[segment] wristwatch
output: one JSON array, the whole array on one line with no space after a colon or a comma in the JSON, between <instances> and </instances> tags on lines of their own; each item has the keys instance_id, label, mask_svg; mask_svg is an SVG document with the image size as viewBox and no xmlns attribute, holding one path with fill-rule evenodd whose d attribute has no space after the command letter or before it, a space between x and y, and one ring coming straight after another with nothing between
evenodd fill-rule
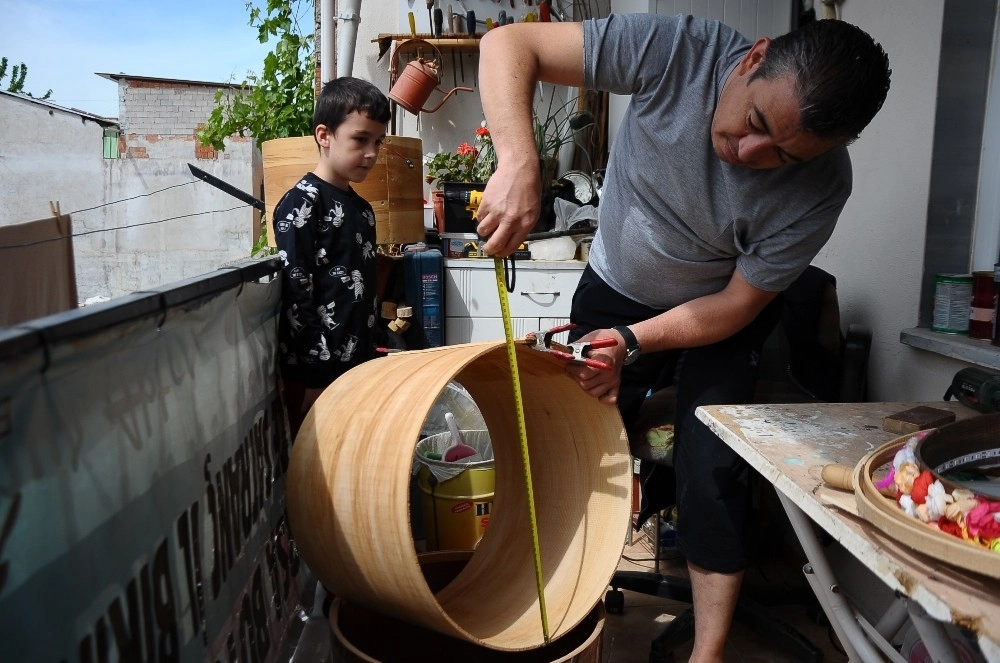
<instances>
[{"instance_id":1,"label":"wristwatch","mask_svg":"<svg viewBox=\"0 0 1000 663\"><path fill-rule=\"evenodd\" d=\"M641 347L634 333L626 326L614 326L612 329L620 334L624 338L626 346L626 351L623 365L629 365L635 362L639 357L641 353Z\"/></svg>"}]
</instances>

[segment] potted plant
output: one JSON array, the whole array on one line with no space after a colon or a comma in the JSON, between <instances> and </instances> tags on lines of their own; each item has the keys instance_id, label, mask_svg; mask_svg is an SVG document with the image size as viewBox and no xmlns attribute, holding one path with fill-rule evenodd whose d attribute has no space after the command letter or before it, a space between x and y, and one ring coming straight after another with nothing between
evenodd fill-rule
<instances>
[{"instance_id":1,"label":"potted plant","mask_svg":"<svg viewBox=\"0 0 1000 663\"><path fill-rule=\"evenodd\" d=\"M484 120L476 131L473 145L463 141L454 151L446 152L428 153L423 157L426 171L425 181L430 185L438 184L438 188L431 191L436 223L439 232L445 232L446 202L448 192L453 200L457 200L455 194L483 188L496 167L496 157L489 131ZM474 232L471 215L464 210L464 205L457 205L450 206L451 232Z\"/></svg>"},{"instance_id":2,"label":"potted plant","mask_svg":"<svg viewBox=\"0 0 1000 663\"><path fill-rule=\"evenodd\" d=\"M482 190L496 168L497 160L489 130L484 121L476 132L474 145L463 143L453 152L427 153L424 158L427 184L439 183L440 187L431 191L439 233L445 231L445 215L452 222L448 224L450 232L475 232L471 217L457 201L468 190ZM571 112L577 100L573 99L555 108L551 96L544 117L534 114L534 129L536 148L540 161L542 177L542 210L538 227L544 229L552 226L553 206L553 192L559 172L559 154L563 147L574 142L576 132L593 123L593 117L587 112Z\"/></svg>"}]
</instances>

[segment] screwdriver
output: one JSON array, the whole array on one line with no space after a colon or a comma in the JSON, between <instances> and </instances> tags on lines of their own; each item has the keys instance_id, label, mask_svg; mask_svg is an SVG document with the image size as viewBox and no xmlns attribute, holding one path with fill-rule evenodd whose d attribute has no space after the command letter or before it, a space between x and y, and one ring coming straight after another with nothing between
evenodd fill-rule
<instances>
[{"instance_id":1,"label":"screwdriver","mask_svg":"<svg viewBox=\"0 0 1000 663\"><path fill-rule=\"evenodd\" d=\"M408 20L411 37L415 38L416 34L415 17L413 12L408 12L407 16Z\"/></svg>"},{"instance_id":2,"label":"screwdriver","mask_svg":"<svg viewBox=\"0 0 1000 663\"><path fill-rule=\"evenodd\" d=\"M428 13L429 27L429 32L434 33L433 9L434 5L434 0L426 0L426 5Z\"/></svg>"}]
</instances>

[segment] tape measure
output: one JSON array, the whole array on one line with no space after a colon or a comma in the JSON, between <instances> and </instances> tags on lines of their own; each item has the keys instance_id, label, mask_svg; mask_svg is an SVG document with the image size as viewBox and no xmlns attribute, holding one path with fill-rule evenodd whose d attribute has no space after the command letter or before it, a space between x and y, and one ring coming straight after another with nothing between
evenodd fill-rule
<instances>
[{"instance_id":1,"label":"tape measure","mask_svg":"<svg viewBox=\"0 0 1000 663\"><path fill-rule=\"evenodd\" d=\"M508 359L512 381L513 391L526 489L536 582L539 601L544 641L550 643L550 638L544 592L544 580L541 562L539 539L530 466L525 419L512 325L506 280L504 270L503 259L494 257L494 268L504 327Z\"/></svg>"}]
</instances>

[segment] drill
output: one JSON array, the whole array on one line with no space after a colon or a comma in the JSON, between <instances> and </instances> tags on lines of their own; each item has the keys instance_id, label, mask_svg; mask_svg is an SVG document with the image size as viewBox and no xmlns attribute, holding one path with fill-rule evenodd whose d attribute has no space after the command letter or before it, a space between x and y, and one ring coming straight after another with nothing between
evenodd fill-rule
<instances>
[{"instance_id":1,"label":"drill","mask_svg":"<svg viewBox=\"0 0 1000 663\"><path fill-rule=\"evenodd\" d=\"M448 200L465 204L466 211L470 212L474 221L478 220L478 209L482 198L483 192L476 190L470 190L466 191L445 191L445 199Z\"/></svg>"}]
</instances>

